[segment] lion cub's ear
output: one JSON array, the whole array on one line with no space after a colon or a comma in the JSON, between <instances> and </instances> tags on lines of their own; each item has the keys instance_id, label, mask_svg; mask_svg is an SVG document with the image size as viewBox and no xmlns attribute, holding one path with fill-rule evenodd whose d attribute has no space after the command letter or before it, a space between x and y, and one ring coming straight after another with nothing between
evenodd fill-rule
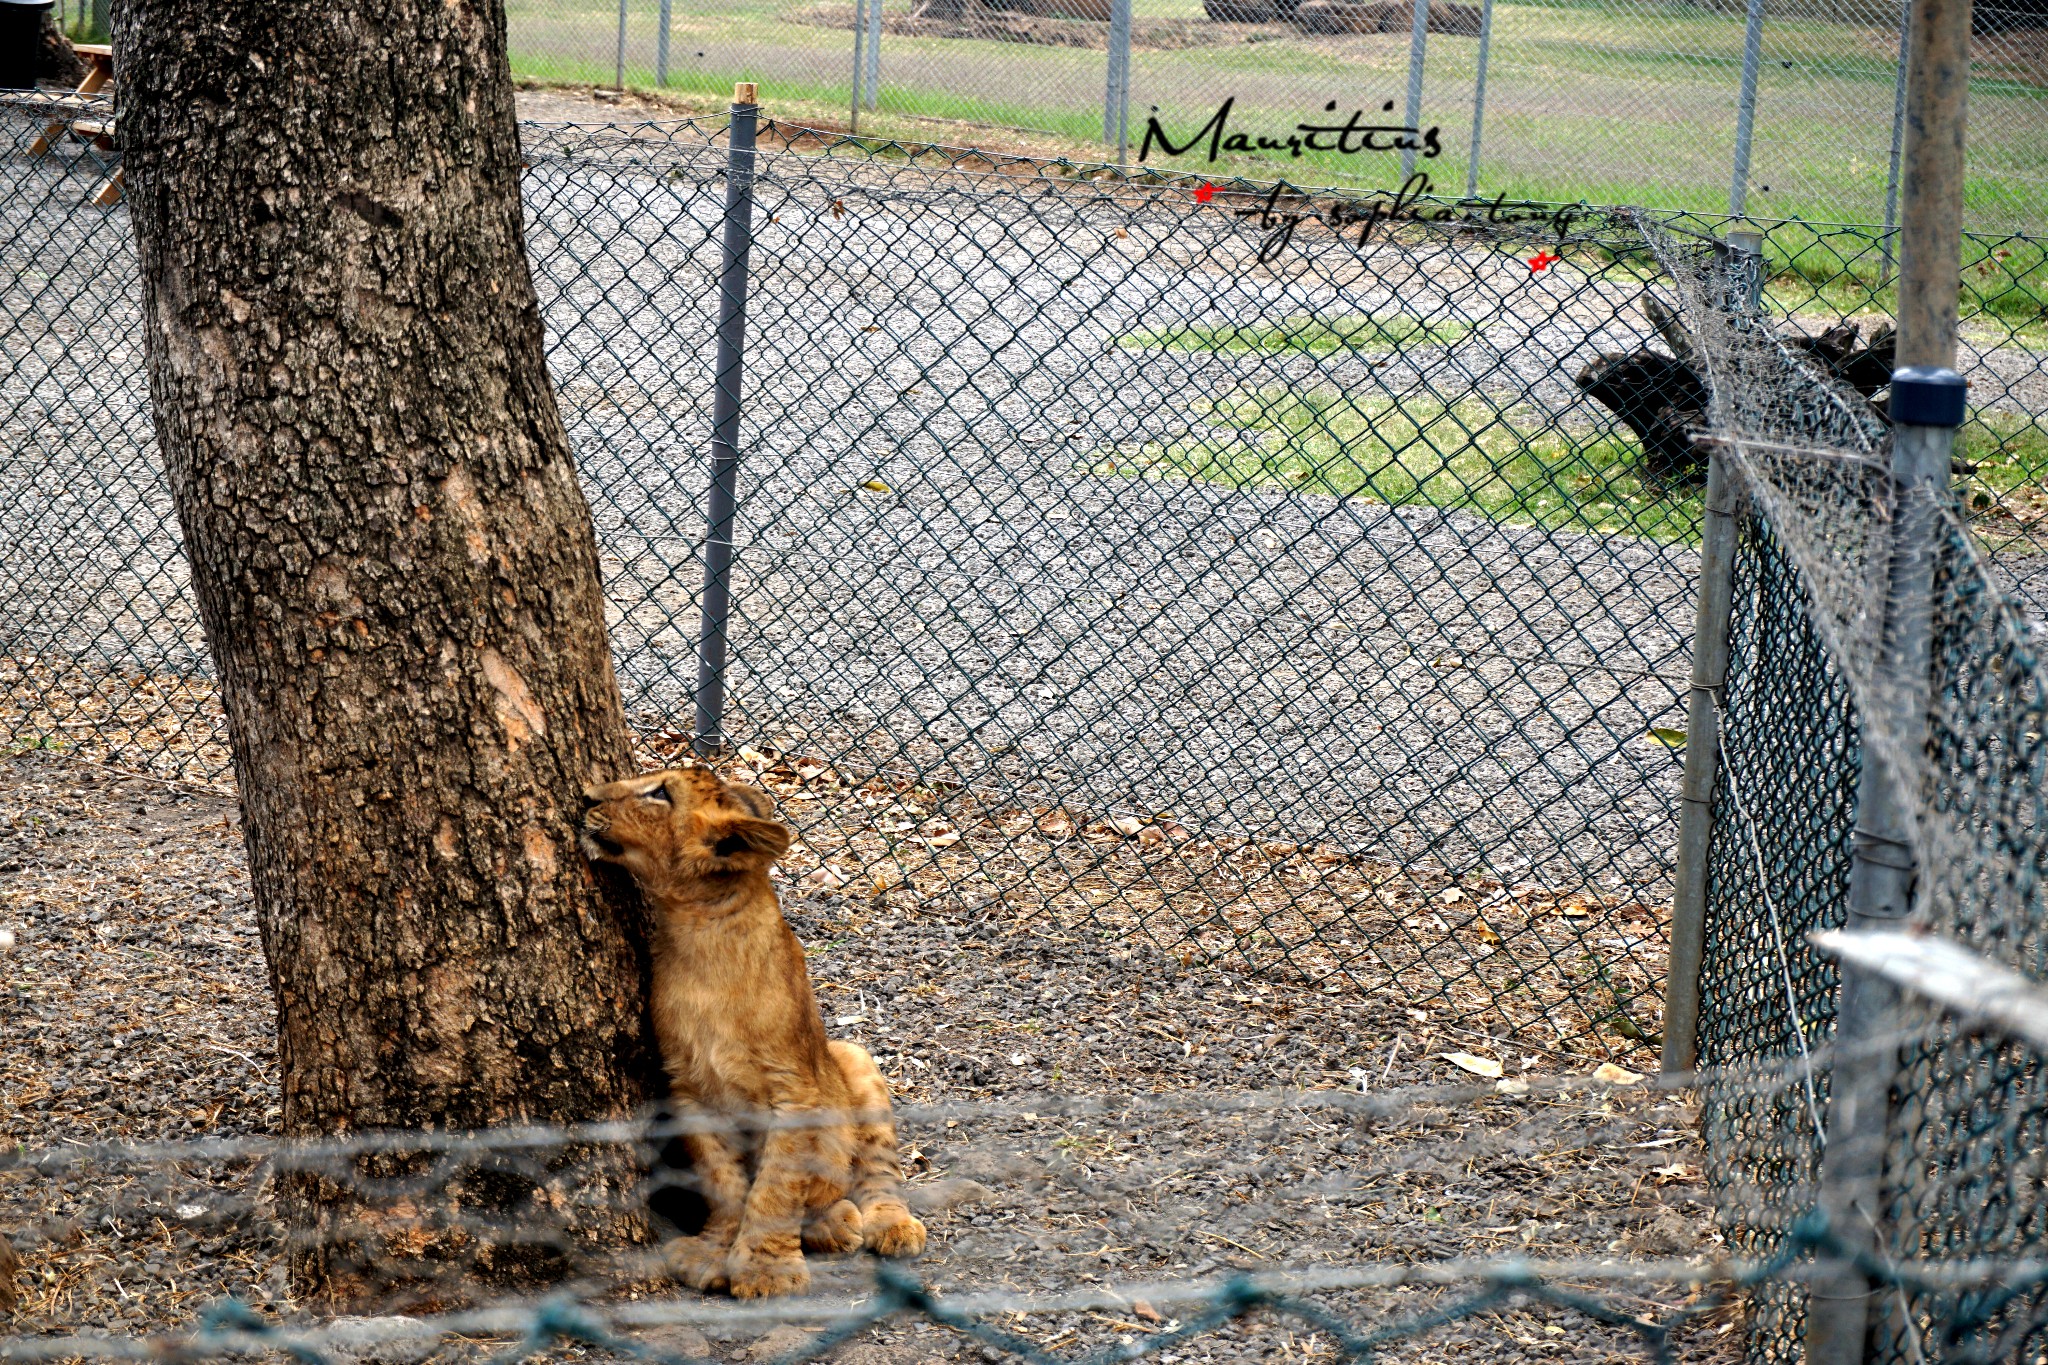
<instances>
[{"instance_id":1,"label":"lion cub's ear","mask_svg":"<svg viewBox=\"0 0 2048 1365\"><path fill-rule=\"evenodd\" d=\"M792 830L779 822L752 816L721 812L708 819L705 835L713 856L741 868L755 867L764 868L788 852L793 837Z\"/></svg>"}]
</instances>

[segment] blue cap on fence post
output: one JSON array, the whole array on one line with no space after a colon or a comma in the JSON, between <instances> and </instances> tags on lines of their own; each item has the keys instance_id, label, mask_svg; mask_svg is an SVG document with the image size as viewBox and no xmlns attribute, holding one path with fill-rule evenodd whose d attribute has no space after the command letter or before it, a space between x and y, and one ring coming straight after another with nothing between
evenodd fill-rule
<instances>
[{"instance_id":1,"label":"blue cap on fence post","mask_svg":"<svg viewBox=\"0 0 2048 1365\"><path fill-rule=\"evenodd\" d=\"M1892 377L1888 412L1894 423L1946 427L1959 427L1964 420L1966 383L1956 371L1944 367L1908 366L1895 370Z\"/></svg>"}]
</instances>

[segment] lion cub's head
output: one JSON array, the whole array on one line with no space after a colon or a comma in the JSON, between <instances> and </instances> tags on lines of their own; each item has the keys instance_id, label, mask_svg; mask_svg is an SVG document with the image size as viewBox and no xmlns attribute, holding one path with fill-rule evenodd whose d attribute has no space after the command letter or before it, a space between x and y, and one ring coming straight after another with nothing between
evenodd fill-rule
<instances>
[{"instance_id":1,"label":"lion cub's head","mask_svg":"<svg viewBox=\"0 0 2048 1365\"><path fill-rule=\"evenodd\" d=\"M644 885L668 884L683 879L721 876L766 868L789 849L792 833L787 827L771 818L774 810L766 795L753 788L725 783L706 768L669 770L586 788L581 846L590 859L620 865Z\"/></svg>"}]
</instances>

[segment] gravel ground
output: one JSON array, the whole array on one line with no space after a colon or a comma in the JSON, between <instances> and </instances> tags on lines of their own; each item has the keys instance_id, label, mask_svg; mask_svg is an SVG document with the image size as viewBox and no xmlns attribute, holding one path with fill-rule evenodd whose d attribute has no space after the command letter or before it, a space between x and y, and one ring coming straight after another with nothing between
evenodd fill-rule
<instances>
[{"instance_id":1,"label":"gravel ground","mask_svg":"<svg viewBox=\"0 0 2048 1365\"><path fill-rule=\"evenodd\" d=\"M1152 455L1216 428L1203 404L1220 393L1341 392L1454 424L1581 430L1593 419L1566 379L1593 353L1641 345L1643 281L1590 255L1543 271L1469 243L1381 239L1365 253L1299 250L1268 266L1231 213L969 170L956 175L781 155L768 161L754 269L730 735L834 781L783 784L821 875L865 884L892 876L922 896L1054 911L1060 924L1133 930L1160 951L1461 1007L1479 1028L1595 1056L1652 1042L1681 755L1656 734L1682 729L1694 562L1687 546L1497 523L1477 514L1160 476ZM97 166L0 157L0 176L43 178L0 215L32 209L48 247L12 286L0 428L23 453L0 473L0 733L207 783L226 779L219 714L146 424L124 222L83 205ZM528 130L530 230L559 389L598 524L620 679L652 748L687 715L694 679L700 495L722 150L644 126L630 132ZM1374 354L1134 348L1133 335L1314 314L1413 316L1447 329L1448 342ZM637 118L643 111L530 94L529 114ZM943 855L929 840L934 821L961 842ZM1615 504L1600 515L1624 525L1645 507Z\"/></svg>"},{"instance_id":2,"label":"gravel ground","mask_svg":"<svg viewBox=\"0 0 2048 1365\"><path fill-rule=\"evenodd\" d=\"M1589 421L1565 377L1594 352L1641 340L1634 275L1587 280L1447 243L1301 254L1268 269L1230 214L1062 194L991 176L968 211L969 178L786 158L765 185L751 338L747 489L737 590L734 733L1040 802L1183 820L1238 837L1314 841L1655 899L1667 879L1677 761L1648 731L1679 724L1692 555L1680 546L1499 526L1482 516L1131 473L1140 455L1213 429L1198 405L1208 395L1340 389L1449 423ZM531 230L560 389L598 521L628 702L651 722L684 715L691 680L701 464L717 158L671 147L532 135ZM86 209L37 219L51 244L32 365L11 371L0 407L33 454L4 475L6 655L146 677L165 696L204 680L204 651L176 559L174 525L147 441L120 217ZM1281 321L1308 311L1425 317L1462 339L1381 356L1161 351L1122 344L1132 334L1255 317ZM89 390L62 382L83 345L113 338Z\"/></svg>"},{"instance_id":3,"label":"gravel ground","mask_svg":"<svg viewBox=\"0 0 2048 1365\"><path fill-rule=\"evenodd\" d=\"M947 1292L1043 1292L1272 1270L1308 1271L1508 1254L1618 1260L1712 1255L1690 1102L1647 1086L1590 1083L1579 1065L1519 1050L1384 998L1334 1001L1325 992L1182 963L1140 943L1073 934L1045 921L917 899L814 891L792 877L787 911L808 947L828 1025L869 1045L897 1087L913 1189L933 1228L933 1249L915 1273ZM0 1148L61 1149L91 1142L266 1136L278 1120L269 1003L230 802L33 753L0 761L0 924L14 933L0 1015L10 1063L0 1075ZM118 1161L102 1155L72 1166L0 1171L0 1227L21 1251L20 1305L2 1330L152 1332L176 1328L225 1291L291 1322L306 1319L287 1291L264 1166L246 1160ZM1624 1334L1557 1310L1505 1307L1390 1349L1393 1359L1632 1359ZM1189 1304L1004 1319L1004 1326L1063 1350L1168 1330ZM1199 1338L1178 1360L1313 1357L1329 1345L1301 1323L1260 1316ZM717 1317L649 1339L716 1358L762 1359L802 1337ZM936 1329L900 1322L863 1333L836 1358L878 1364L978 1356ZM1357 1324L1439 1303L1445 1290L1415 1288L1317 1292L1316 1301ZM614 1303L692 1311L697 1297L630 1276L607 1260ZM1721 1313L1682 1339L1687 1359L1726 1359L1740 1336ZM1684 1301L1685 1290L1648 1282L1606 1291L1652 1317ZM1452 1051L1499 1062L1530 1091L1509 1096L1443 1058ZM855 1261L816 1264L820 1292L857 1292L868 1272ZM475 1339L443 1348L448 1356L492 1347Z\"/></svg>"}]
</instances>

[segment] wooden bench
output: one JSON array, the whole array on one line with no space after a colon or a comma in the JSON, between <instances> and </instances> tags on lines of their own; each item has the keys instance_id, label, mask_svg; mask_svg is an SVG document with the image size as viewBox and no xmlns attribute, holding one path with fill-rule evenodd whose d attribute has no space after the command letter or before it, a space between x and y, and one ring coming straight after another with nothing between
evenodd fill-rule
<instances>
[{"instance_id":1,"label":"wooden bench","mask_svg":"<svg viewBox=\"0 0 2048 1365\"><path fill-rule=\"evenodd\" d=\"M22 92L32 104L49 107L53 115L29 150L30 157L46 154L67 135L91 142L100 150L113 151L116 124L111 102L113 94L113 53L109 45L79 44L74 48L87 65L87 74L72 92ZM96 189L89 202L107 208L121 199L125 173L119 168Z\"/></svg>"}]
</instances>

